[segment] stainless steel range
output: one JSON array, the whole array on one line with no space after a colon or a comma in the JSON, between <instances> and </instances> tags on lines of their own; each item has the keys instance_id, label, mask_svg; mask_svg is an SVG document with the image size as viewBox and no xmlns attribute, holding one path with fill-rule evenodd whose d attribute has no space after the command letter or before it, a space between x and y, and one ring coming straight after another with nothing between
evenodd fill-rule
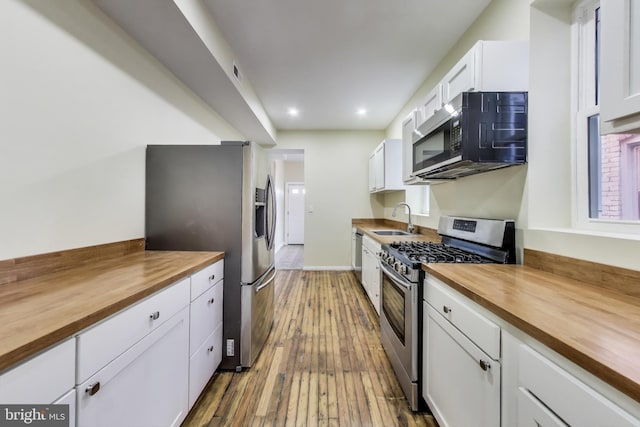
<instances>
[{"instance_id":1,"label":"stainless steel range","mask_svg":"<svg viewBox=\"0 0 640 427\"><path fill-rule=\"evenodd\" d=\"M438 233L441 237L441 243L412 241L396 242L381 245L380 264L382 272L381 299L381 316L380 323L382 343L411 407L415 411L419 410L421 382L421 356L422 318L421 307L424 273L421 268L422 263L492 263L515 264L515 221L451 217L445 216L439 219Z\"/></svg>"}]
</instances>

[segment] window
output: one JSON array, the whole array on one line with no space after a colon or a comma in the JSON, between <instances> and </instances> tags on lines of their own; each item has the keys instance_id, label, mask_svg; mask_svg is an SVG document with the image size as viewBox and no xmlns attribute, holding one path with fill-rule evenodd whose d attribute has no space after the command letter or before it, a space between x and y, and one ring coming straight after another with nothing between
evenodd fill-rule
<instances>
[{"instance_id":1,"label":"window","mask_svg":"<svg viewBox=\"0 0 640 427\"><path fill-rule=\"evenodd\" d=\"M418 215L429 216L429 209L430 185L414 185L412 186L408 186L405 191L405 200L412 208L412 213Z\"/></svg>"},{"instance_id":2,"label":"window","mask_svg":"<svg viewBox=\"0 0 640 427\"><path fill-rule=\"evenodd\" d=\"M579 226L602 229L602 223L618 223L640 220L640 134L618 134L600 135L600 121L599 112L600 90L601 15L598 1L589 0L581 3L576 10L578 69L578 98L576 119L577 127L577 163L576 167L577 177L577 222Z\"/></svg>"}]
</instances>

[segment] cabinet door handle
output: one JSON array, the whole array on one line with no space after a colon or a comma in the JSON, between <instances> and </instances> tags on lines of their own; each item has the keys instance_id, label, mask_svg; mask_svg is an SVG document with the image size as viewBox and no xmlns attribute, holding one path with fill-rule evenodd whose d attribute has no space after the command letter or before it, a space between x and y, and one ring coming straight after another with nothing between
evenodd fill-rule
<instances>
[{"instance_id":1,"label":"cabinet door handle","mask_svg":"<svg viewBox=\"0 0 640 427\"><path fill-rule=\"evenodd\" d=\"M156 320L160 317L160 313L159 311L155 311L157 312L153 312L150 316L150 319L152 320Z\"/></svg>"},{"instance_id":2,"label":"cabinet door handle","mask_svg":"<svg viewBox=\"0 0 640 427\"><path fill-rule=\"evenodd\" d=\"M91 384L85 389L85 392L89 394L91 396L95 395L100 389L100 383L98 380L98 382Z\"/></svg>"},{"instance_id":3,"label":"cabinet door handle","mask_svg":"<svg viewBox=\"0 0 640 427\"><path fill-rule=\"evenodd\" d=\"M208 352L212 352L214 350L214 346L210 346L208 349Z\"/></svg>"},{"instance_id":4,"label":"cabinet door handle","mask_svg":"<svg viewBox=\"0 0 640 427\"><path fill-rule=\"evenodd\" d=\"M215 277L215 274L211 274L213 275L209 276L209 280L210 282L214 281Z\"/></svg>"},{"instance_id":5,"label":"cabinet door handle","mask_svg":"<svg viewBox=\"0 0 640 427\"><path fill-rule=\"evenodd\" d=\"M452 312L452 309L449 307L445 305L444 307L443 305L443 311L448 314L448 313Z\"/></svg>"},{"instance_id":6,"label":"cabinet door handle","mask_svg":"<svg viewBox=\"0 0 640 427\"><path fill-rule=\"evenodd\" d=\"M210 304L213 304L215 302L215 298L212 298L208 300L209 305Z\"/></svg>"},{"instance_id":7,"label":"cabinet door handle","mask_svg":"<svg viewBox=\"0 0 640 427\"><path fill-rule=\"evenodd\" d=\"M480 359L479 364L482 370L485 371L486 371L491 368L491 367L490 363L482 359Z\"/></svg>"}]
</instances>

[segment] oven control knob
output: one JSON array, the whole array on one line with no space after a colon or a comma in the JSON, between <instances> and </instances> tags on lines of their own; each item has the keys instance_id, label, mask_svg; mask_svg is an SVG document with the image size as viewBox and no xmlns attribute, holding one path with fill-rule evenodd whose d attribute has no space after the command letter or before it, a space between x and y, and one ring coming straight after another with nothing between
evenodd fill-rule
<instances>
[{"instance_id":1,"label":"oven control knob","mask_svg":"<svg viewBox=\"0 0 640 427\"><path fill-rule=\"evenodd\" d=\"M390 265L393 265L395 261L395 258L393 256L389 255L386 260Z\"/></svg>"},{"instance_id":2,"label":"oven control knob","mask_svg":"<svg viewBox=\"0 0 640 427\"><path fill-rule=\"evenodd\" d=\"M404 265L401 265L399 270L398 270L401 274L405 274L407 273L407 269L406 265L402 264Z\"/></svg>"}]
</instances>

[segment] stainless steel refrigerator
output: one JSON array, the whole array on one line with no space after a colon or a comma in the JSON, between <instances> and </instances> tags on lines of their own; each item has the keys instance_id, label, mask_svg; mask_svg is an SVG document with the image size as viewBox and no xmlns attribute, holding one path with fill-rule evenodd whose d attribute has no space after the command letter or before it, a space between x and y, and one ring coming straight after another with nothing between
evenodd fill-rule
<instances>
[{"instance_id":1,"label":"stainless steel refrigerator","mask_svg":"<svg viewBox=\"0 0 640 427\"><path fill-rule=\"evenodd\" d=\"M264 150L255 143L230 141L215 145L149 145L146 151L146 219L145 226L146 250L224 251L223 350L222 368L240 370L253 364L269 334L272 326L275 270L274 264L275 204L274 184L271 177L269 160Z\"/></svg>"}]
</instances>

